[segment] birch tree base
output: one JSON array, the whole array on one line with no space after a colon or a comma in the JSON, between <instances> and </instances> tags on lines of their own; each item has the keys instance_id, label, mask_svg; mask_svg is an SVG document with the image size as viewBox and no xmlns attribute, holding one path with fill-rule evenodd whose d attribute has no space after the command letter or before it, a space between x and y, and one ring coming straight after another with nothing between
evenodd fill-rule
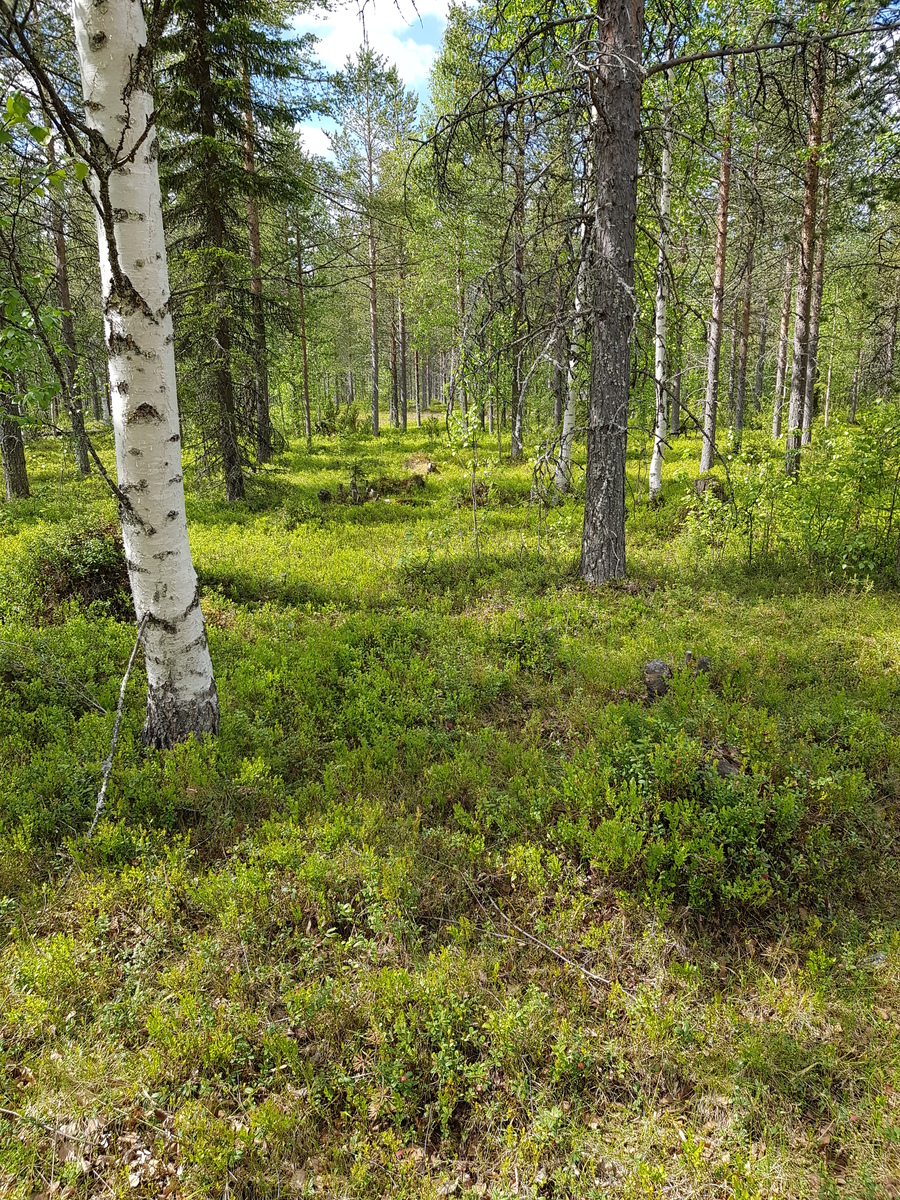
<instances>
[{"instance_id":1,"label":"birch tree base","mask_svg":"<svg viewBox=\"0 0 900 1200\"><path fill-rule=\"evenodd\" d=\"M194 735L200 737L206 734L216 736L219 730L219 708L215 683L211 682L208 688L189 699L183 698L170 684L148 685L145 722L140 739L144 745L157 749L168 749Z\"/></svg>"}]
</instances>

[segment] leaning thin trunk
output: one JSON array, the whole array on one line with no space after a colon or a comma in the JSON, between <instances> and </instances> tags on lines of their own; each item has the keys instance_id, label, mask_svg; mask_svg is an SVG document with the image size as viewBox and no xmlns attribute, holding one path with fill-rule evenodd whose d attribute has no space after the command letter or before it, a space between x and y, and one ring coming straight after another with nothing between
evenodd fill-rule
<instances>
[{"instance_id":1,"label":"leaning thin trunk","mask_svg":"<svg viewBox=\"0 0 900 1200\"><path fill-rule=\"evenodd\" d=\"M268 361L261 267L261 244L258 200L252 189L255 182L255 135L251 85L248 62L245 56L243 68L244 110L244 166L251 178L251 189L247 202L247 214L251 271L250 289L252 322L254 383L256 418L257 460L261 463L269 462L272 454L272 440L268 372Z\"/></svg>"},{"instance_id":2,"label":"leaning thin trunk","mask_svg":"<svg viewBox=\"0 0 900 1200\"><path fill-rule=\"evenodd\" d=\"M715 458L720 356L724 310L724 300L731 162L732 118L733 114L732 97L733 92L732 75L730 70L726 81L725 120L722 141L718 193L713 298L707 350L707 376L704 415L703 443L699 468L701 475L711 469Z\"/></svg>"},{"instance_id":3,"label":"leaning thin trunk","mask_svg":"<svg viewBox=\"0 0 900 1200\"><path fill-rule=\"evenodd\" d=\"M171 308L158 172L151 74L143 9L129 0L109 0L101 6L89 0L73 0L73 20L85 102L85 118L103 175L92 183L99 207L98 227L105 334L108 351L122 531L137 619L142 627L147 679L147 717L142 736L145 743L165 748L194 735L218 732L219 708L186 523Z\"/></svg>"},{"instance_id":4,"label":"leaning thin trunk","mask_svg":"<svg viewBox=\"0 0 900 1200\"><path fill-rule=\"evenodd\" d=\"M630 342L635 309L634 265L641 89L640 59L643 12L642 0L620 0L602 6L598 22L598 55L594 74L595 108L591 114L591 148L594 213L594 249L592 279L592 343L585 509L581 556L581 575L588 581L600 583L625 575L625 478L629 384Z\"/></svg>"},{"instance_id":5,"label":"leaning thin trunk","mask_svg":"<svg viewBox=\"0 0 900 1200\"><path fill-rule=\"evenodd\" d=\"M801 437L810 335L810 320L820 160L825 93L825 63L823 46L819 44L815 49L810 97L810 116L806 161L804 169L804 191L799 253L793 352L785 465L786 473L795 477L799 471Z\"/></svg>"},{"instance_id":6,"label":"leaning thin trunk","mask_svg":"<svg viewBox=\"0 0 900 1200\"><path fill-rule=\"evenodd\" d=\"M783 408L792 294L793 284L793 271L792 250L789 242L787 242L785 260L782 305L777 355L772 430L772 439L778 439L781 434L782 412Z\"/></svg>"},{"instance_id":7,"label":"leaning thin trunk","mask_svg":"<svg viewBox=\"0 0 900 1200\"><path fill-rule=\"evenodd\" d=\"M667 319L672 157L674 134L672 118L674 73L669 69L666 79L666 94L663 115L663 143L661 169L660 209L655 311L655 417L654 442L649 471L649 499L654 502L660 496L662 488L662 465L667 433Z\"/></svg>"},{"instance_id":8,"label":"leaning thin trunk","mask_svg":"<svg viewBox=\"0 0 900 1200\"><path fill-rule=\"evenodd\" d=\"M816 245L813 291L810 310L808 354L802 423L801 445L810 445L817 377L820 320L824 283L824 270L827 236L829 193L829 186L827 178L822 185L822 212L819 232Z\"/></svg>"}]
</instances>

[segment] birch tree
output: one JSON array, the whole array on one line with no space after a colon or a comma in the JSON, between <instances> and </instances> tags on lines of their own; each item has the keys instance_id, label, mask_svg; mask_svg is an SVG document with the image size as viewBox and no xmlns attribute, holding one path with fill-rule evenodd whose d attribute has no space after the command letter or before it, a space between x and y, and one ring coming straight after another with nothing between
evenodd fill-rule
<instances>
[{"instance_id":1,"label":"birch tree","mask_svg":"<svg viewBox=\"0 0 900 1200\"><path fill-rule=\"evenodd\" d=\"M143 742L154 747L169 747L186 737L218 732L219 707L186 522L169 287L161 207L152 88L152 47L142 7L131 0L111 0L100 6L88 0L73 0L72 12L84 100L84 125L67 107L45 76L38 83L53 95L54 120L61 126L69 148L85 157L91 166L89 185L96 210L106 339L123 538L133 598L144 645L147 677L147 703ZM16 27L17 42L28 69L45 75L23 27Z\"/></svg>"}]
</instances>

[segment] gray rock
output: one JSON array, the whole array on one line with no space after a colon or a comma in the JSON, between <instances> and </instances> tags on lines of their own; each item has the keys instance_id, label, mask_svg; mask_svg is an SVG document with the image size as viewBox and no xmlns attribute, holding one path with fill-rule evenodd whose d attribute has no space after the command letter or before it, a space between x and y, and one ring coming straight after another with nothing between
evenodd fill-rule
<instances>
[{"instance_id":1,"label":"gray rock","mask_svg":"<svg viewBox=\"0 0 900 1200\"><path fill-rule=\"evenodd\" d=\"M695 667L698 672L709 673L711 670L712 665L710 657L700 656L696 661Z\"/></svg>"},{"instance_id":2,"label":"gray rock","mask_svg":"<svg viewBox=\"0 0 900 1200\"><path fill-rule=\"evenodd\" d=\"M672 668L664 660L655 659L648 662L644 668L644 678L648 694L651 698L665 695L668 689L668 680L672 675Z\"/></svg>"}]
</instances>

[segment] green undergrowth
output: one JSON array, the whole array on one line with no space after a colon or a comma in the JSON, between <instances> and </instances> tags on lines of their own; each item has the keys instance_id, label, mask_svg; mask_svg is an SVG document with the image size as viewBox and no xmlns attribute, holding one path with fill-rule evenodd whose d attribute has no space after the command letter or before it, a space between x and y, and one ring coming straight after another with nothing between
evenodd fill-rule
<instances>
[{"instance_id":1,"label":"green undergrowth","mask_svg":"<svg viewBox=\"0 0 900 1200\"><path fill-rule=\"evenodd\" d=\"M667 460L663 504L646 504L640 455L629 468L629 582L597 590L577 580L582 495L546 505L533 497L530 466L497 465L480 449L477 541L471 511L471 451L442 446L439 426L373 439L345 428L248 479L248 501L229 507L195 480L188 513L222 708L222 736L159 755L140 747L144 682L139 665L130 684L104 819L86 842L133 632L111 502L98 479L75 482L54 443L30 447L34 499L0 508L0 930L4 939L0 1026L0 1184L9 1196L439 1197L886 1196L900 1193L900 958L896 848L900 753L895 527L889 473L860 472L893 427L886 407L855 432L840 426L805 458L800 483L785 487L775 456L753 435L720 473L727 499L693 493L698 442L679 438ZM651 657L675 667L668 694L649 702L641 671ZM435 462L422 487L408 485L410 454ZM343 504L352 481L376 483L377 499Z\"/></svg>"}]
</instances>

